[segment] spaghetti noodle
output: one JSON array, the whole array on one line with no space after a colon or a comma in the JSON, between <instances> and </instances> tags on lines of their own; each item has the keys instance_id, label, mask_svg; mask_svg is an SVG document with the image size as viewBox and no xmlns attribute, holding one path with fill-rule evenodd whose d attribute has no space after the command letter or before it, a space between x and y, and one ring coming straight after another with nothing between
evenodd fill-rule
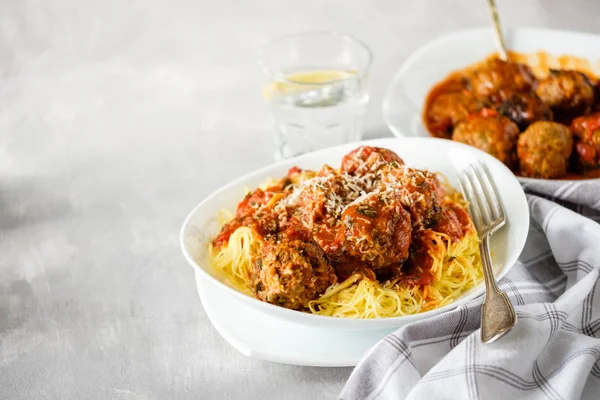
<instances>
[{"instance_id":1,"label":"spaghetti noodle","mask_svg":"<svg viewBox=\"0 0 600 400\"><path fill-rule=\"evenodd\" d=\"M277 305L330 317L355 318L383 318L414 314L449 304L482 280L482 273L478 238L461 195L445 182L440 184L436 175L405 167L398 156L388 150L362 147L346 156L339 170L327 166L317 173L294 168L281 181L270 181L248 194L230 218L225 211L219 216L223 225L220 233L209 245L209 257L214 267L225 275L233 286L244 293ZM387 179L386 174L396 174L396 179Z\"/></svg>"}]
</instances>

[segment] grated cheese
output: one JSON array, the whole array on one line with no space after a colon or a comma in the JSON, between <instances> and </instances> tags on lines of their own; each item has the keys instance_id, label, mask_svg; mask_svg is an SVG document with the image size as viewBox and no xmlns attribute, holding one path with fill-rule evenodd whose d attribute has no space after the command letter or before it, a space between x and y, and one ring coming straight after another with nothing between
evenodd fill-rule
<instances>
[{"instance_id":1,"label":"grated cheese","mask_svg":"<svg viewBox=\"0 0 600 400\"><path fill-rule=\"evenodd\" d=\"M306 180L296 187L290 195L285 200L285 206L290 207L299 205L301 197L311 193L321 193L325 198L325 206L327 213L336 218L340 217L347 204L364 195L367 193L365 186L360 178L345 174L331 175L316 177Z\"/></svg>"},{"instance_id":2,"label":"grated cheese","mask_svg":"<svg viewBox=\"0 0 600 400\"><path fill-rule=\"evenodd\" d=\"M378 196L388 206L397 201L407 208L419 203L424 204L426 200L425 193L419 189L419 183L429 179L438 179L435 175L425 171L399 164L392 167L389 163L375 157L368 157L377 159L363 161L360 168L369 166L369 172L356 176L343 173L333 173L322 176L315 176L304 180L294 186L290 194L278 201L274 207L274 211L278 213L280 224L284 224L289 220L288 208L298 207L302 201L323 201L328 217L338 220L347 208L362 202L370 196Z\"/></svg>"}]
</instances>

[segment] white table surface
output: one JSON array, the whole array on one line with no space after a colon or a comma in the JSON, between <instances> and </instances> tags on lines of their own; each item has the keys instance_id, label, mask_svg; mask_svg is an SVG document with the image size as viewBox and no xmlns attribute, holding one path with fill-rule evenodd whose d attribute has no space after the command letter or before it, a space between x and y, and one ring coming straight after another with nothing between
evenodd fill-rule
<instances>
[{"instance_id":1,"label":"white table surface","mask_svg":"<svg viewBox=\"0 0 600 400\"><path fill-rule=\"evenodd\" d=\"M225 182L271 161L269 121L261 99L256 53L269 40L283 34L316 29L334 29L357 36L371 46L375 55L371 86L372 102L366 126L367 137L389 135L379 112L383 93L394 72L408 54L436 36L458 29L489 24L484 1L408 0L246 0L193 1L189 0L0 0L0 399L317 399L335 398L352 369L294 367L253 360L240 355L219 336L206 317L196 291L193 274L178 249L178 231L185 216L194 205ZM561 28L599 32L600 1L498 0L505 25Z\"/></svg>"}]
</instances>

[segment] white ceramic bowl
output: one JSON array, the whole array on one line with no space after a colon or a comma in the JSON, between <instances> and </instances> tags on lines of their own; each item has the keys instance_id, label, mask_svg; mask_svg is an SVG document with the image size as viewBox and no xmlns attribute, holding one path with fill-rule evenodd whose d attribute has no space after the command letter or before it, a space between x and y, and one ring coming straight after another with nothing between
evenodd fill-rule
<instances>
[{"instance_id":1,"label":"white ceramic bowl","mask_svg":"<svg viewBox=\"0 0 600 400\"><path fill-rule=\"evenodd\" d=\"M493 236L491 245L497 279L503 277L516 261L524 246L529 226L529 213L526 198L519 183L509 169L490 155L463 144L447 140L430 138L398 138L359 142L326 149L279 162L244 176L218 190L203 201L189 214L181 230L181 246L186 259L207 282L243 303L271 316L308 326L325 328L367 330L392 328L450 310L482 293L485 287L481 284L450 305L434 310L414 315L391 318L366 320L344 319L320 316L287 309L264 302L239 292L225 283L223 277L215 272L207 257L207 244L219 231L217 212L223 208L234 210L243 197L247 188L254 188L268 178L277 178L285 175L290 167L296 165L303 168L318 169L325 163L337 167L345 154L362 144L388 148L400 155L408 165L443 173L454 187L458 187L458 172L471 163L479 159L486 164L500 193L507 217L507 224Z\"/></svg>"}]
</instances>

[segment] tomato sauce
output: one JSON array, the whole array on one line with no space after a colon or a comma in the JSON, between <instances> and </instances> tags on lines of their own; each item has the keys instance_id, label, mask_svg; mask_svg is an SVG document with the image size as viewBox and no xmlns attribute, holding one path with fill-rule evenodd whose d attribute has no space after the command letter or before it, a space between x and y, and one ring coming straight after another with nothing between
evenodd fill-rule
<instances>
[{"instance_id":1,"label":"tomato sauce","mask_svg":"<svg viewBox=\"0 0 600 400\"><path fill-rule=\"evenodd\" d=\"M313 237L326 254L334 255L340 252L342 248L342 242L343 238L341 230L332 228L325 225L320 225L313 233Z\"/></svg>"},{"instance_id":2,"label":"tomato sauce","mask_svg":"<svg viewBox=\"0 0 600 400\"><path fill-rule=\"evenodd\" d=\"M226 246L234 232L241 227L250 227L262 240L263 244L253 279L260 280L254 287L257 295L264 296L269 289L280 291L284 288L289 291L283 299L288 299L314 287L316 281L330 285L358 274L365 278L382 282L392 281L411 286L429 285L435 280L431 270L434 261L429 253L439 252L442 247L438 235L433 230L447 234L451 241L460 240L471 226L470 217L461 207L444 204L443 190L436 191L439 184L436 177L424 178L424 171L401 168L408 183L397 181L396 176L375 192L373 184L361 181L357 176L370 173L369 159L376 166L378 157L391 168L393 163L402 164L400 157L387 149L359 148L345 157L341 170L345 168L353 173L340 173L330 167L322 167L325 176L321 177L314 172L296 167L290 168L287 175L265 189L258 188L246 195L238 205L233 219L224 225L212 244L217 247ZM278 281L269 281L271 275L264 273L271 266ZM326 186L331 173L337 185ZM382 169L381 174L392 174L393 169ZM419 197L419 208L407 209L413 206ZM324 291L309 294L315 295Z\"/></svg>"},{"instance_id":3,"label":"tomato sauce","mask_svg":"<svg viewBox=\"0 0 600 400\"><path fill-rule=\"evenodd\" d=\"M439 122L428 118L429 110L433 102L441 95L451 93L458 92L466 90L463 83L461 81L461 72L455 72L448 76L448 77L437 84L431 89L426 98L423 116L423 121L426 127L432 136L440 138L448 138L448 130L451 124L451 121L447 120Z\"/></svg>"},{"instance_id":4,"label":"tomato sauce","mask_svg":"<svg viewBox=\"0 0 600 400\"><path fill-rule=\"evenodd\" d=\"M232 233L238 228L242 226L250 227L260 234L265 235L277 229L277 217L268 210L260 207L266 205L270 199L274 197L281 189L281 185L276 185L264 191L258 188L252 192L248 193L242 201L238 205L234 219L225 224L216 238L212 242L213 246L219 247L227 243Z\"/></svg>"},{"instance_id":5,"label":"tomato sauce","mask_svg":"<svg viewBox=\"0 0 600 400\"><path fill-rule=\"evenodd\" d=\"M467 74L475 69L486 61L497 56L493 54L484 61L467 66L462 70L455 71L433 86L427 95L423 109L422 120L429 133L434 137L450 139L452 135L453 124L450 119L437 120L431 117L430 112L433 103L442 95L460 92L470 95L470 86L466 78ZM585 73L591 80L597 92L594 107L600 111L600 81L591 73L589 61L570 56L554 57L543 52L539 52L534 55L535 59L532 69L539 79L543 78L548 75L550 69L575 69ZM576 141L573 151L579 153L582 161L588 165L597 165L600 161L600 151L596 146ZM582 168L572 162L567 175L556 180L575 180L600 178L600 168ZM490 98L478 98L480 110L479 115L493 117L497 115L497 111L488 105L496 103ZM591 119L584 116L585 121L579 122L577 117L572 124L579 124L580 129L590 132L600 129L600 118ZM513 62L528 64L531 59L530 55L510 52L510 58ZM573 117L563 121L559 117L557 121L569 125ZM523 176L517 171L513 171L517 176Z\"/></svg>"},{"instance_id":6,"label":"tomato sauce","mask_svg":"<svg viewBox=\"0 0 600 400\"><path fill-rule=\"evenodd\" d=\"M596 169L592 170L586 171L582 173L567 173L567 175L563 178L558 179L560 180L577 180L592 179L596 179L600 178L600 169Z\"/></svg>"},{"instance_id":7,"label":"tomato sauce","mask_svg":"<svg viewBox=\"0 0 600 400\"><path fill-rule=\"evenodd\" d=\"M340 282L345 280L354 274L359 273L368 278L373 280L377 279L372 269L365 263L355 258L348 256L344 255L343 257L333 262L334 268Z\"/></svg>"}]
</instances>

